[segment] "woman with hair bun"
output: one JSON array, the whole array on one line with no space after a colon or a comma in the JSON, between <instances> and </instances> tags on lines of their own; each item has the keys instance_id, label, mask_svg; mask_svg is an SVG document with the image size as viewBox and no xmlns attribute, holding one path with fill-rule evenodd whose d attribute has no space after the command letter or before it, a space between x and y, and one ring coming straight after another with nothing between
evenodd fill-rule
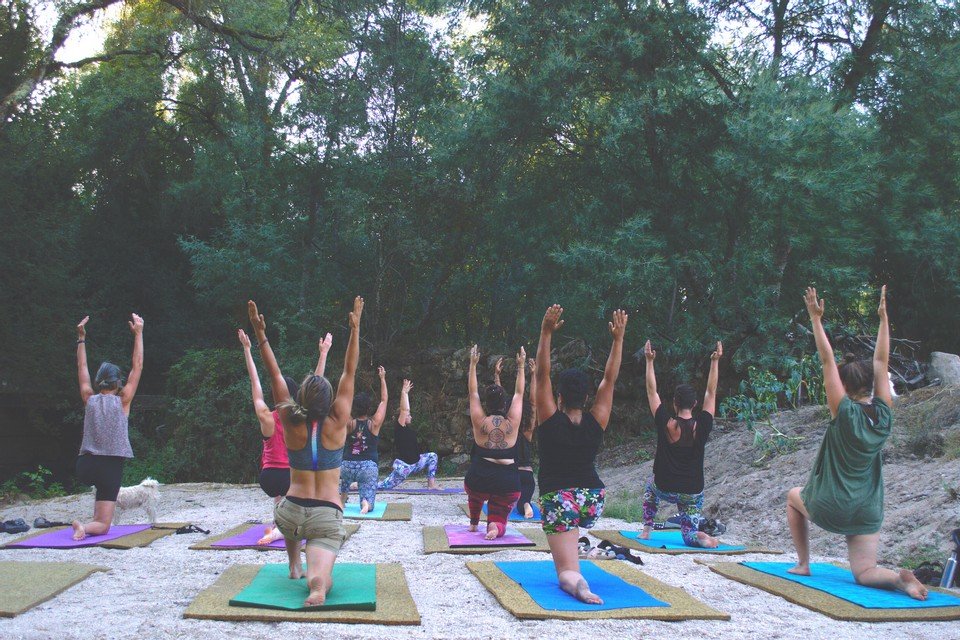
<instances>
[{"instance_id":1,"label":"woman with hair bun","mask_svg":"<svg viewBox=\"0 0 960 640\"><path fill-rule=\"evenodd\" d=\"M526 358L523 346L517 356L517 375L512 402L508 406L506 392L500 385L492 384L484 389L482 401L478 388L477 376L478 350L476 344L471 348L468 381L469 403L474 442L471 453L471 464L464 480L470 515L470 531L477 531L483 504L487 503L487 529L485 537L488 541L505 535L507 520L520 495L520 481L515 458L515 450L521 417L525 382L524 366Z\"/></svg>"},{"instance_id":2,"label":"woman with hair bun","mask_svg":"<svg viewBox=\"0 0 960 640\"><path fill-rule=\"evenodd\" d=\"M656 353L649 340L645 343L646 371L646 388L650 410L654 417L657 430L657 446L652 476L647 481L643 498L643 512L644 528L640 538L648 539L661 501L677 505L682 537L687 546L715 549L720 544L716 538L698 530L703 503L704 476L703 471L705 444L712 430L718 380L718 363L723 354L722 343L718 341L712 354L707 386L701 410L696 410L696 391L690 384L681 384L676 387L671 410L661 400L658 393L654 367Z\"/></svg>"},{"instance_id":3,"label":"woman with hair bun","mask_svg":"<svg viewBox=\"0 0 960 640\"><path fill-rule=\"evenodd\" d=\"M291 472L291 483L286 495L275 507L275 520L284 538L289 562L290 579L303 578L300 553L300 540L306 539L307 582L310 592L304 603L308 606L323 604L332 585L332 569L345 536L340 498L340 469L353 400L356 370L359 357L359 328L364 299L356 297L349 318L350 334L344 361L344 366L335 397L330 382L324 377L315 373L306 376L300 385L296 397L291 398L282 374L266 337L264 316L259 313L253 300L248 302L248 313L272 387L275 393Z\"/></svg>"},{"instance_id":4,"label":"woman with hair bun","mask_svg":"<svg viewBox=\"0 0 960 640\"><path fill-rule=\"evenodd\" d=\"M131 406L143 369L143 318L132 313L128 324L134 338L131 372L124 384L119 366L104 361L100 366L94 381L96 388L91 384L85 348L85 326L89 320L88 315L77 326L77 364L81 398L85 405L83 436L76 468L79 483L96 486L93 521L85 523L75 519L72 523L74 540L82 540L88 535L104 535L110 529L121 484L125 460L134 457L129 439L128 420Z\"/></svg>"},{"instance_id":5,"label":"woman with hair bun","mask_svg":"<svg viewBox=\"0 0 960 640\"><path fill-rule=\"evenodd\" d=\"M831 418L806 485L790 489L787 495L787 519L798 557L798 563L789 572L799 575L810 575L809 520L828 531L846 536L850 569L860 585L905 592L914 599L926 600L927 588L908 569L888 570L877 566L879 531L883 518L883 499L882 450L892 428L892 396L888 379L889 327L886 305L886 286L882 287L878 309L879 325L873 360L857 360L849 355L839 369L822 323L824 304L813 287L807 288L804 299L813 328L814 337L823 368L823 381Z\"/></svg>"}]
</instances>

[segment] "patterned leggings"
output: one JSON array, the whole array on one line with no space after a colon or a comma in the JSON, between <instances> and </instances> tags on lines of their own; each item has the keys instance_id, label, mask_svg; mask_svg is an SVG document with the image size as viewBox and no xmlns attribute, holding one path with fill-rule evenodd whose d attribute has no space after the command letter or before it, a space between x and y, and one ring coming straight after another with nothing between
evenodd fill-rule
<instances>
[{"instance_id":1,"label":"patterned leggings","mask_svg":"<svg viewBox=\"0 0 960 640\"><path fill-rule=\"evenodd\" d=\"M703 492L692 494L665 492L657 488L651 475L646 484L643 499L643 518L645 527L652 527L654 518L657 513L660 501L676 504L680 518L681 532L685 545L697 547L701 546L697 537L704 497Z\"/></svg>"},{"instance_id":2,"label":"patterned leggings","mask_svg":"<svg viewBox=\"0 0 960 640\"><path fill-rule=\"evenodd\" d=\"M383 481L377 484L377 490L383 490L392 489L398 486L406 480L409 475L427 468L427 476L430 480L435 477L438 465L438 457L436 453L430 452L421 455L416 463L411 465L399 459L394 460L391 474Z\"/></svg>"},{"instance_id":3,"label":"patterned leggings","mask_svg":"<svg viewBox=\"0 0 960 640\"><path fill-rule=\"evenodd\" d=\"M372 509L375 503L378 474L378 464L369 460L349 461L342 461L341 468L340 493L346 495L352 482L357 482L360 500L366 500Z\"/></svg>"},{"instance_id":4,"label":"patterned leggings","mask_svg":"<svg viewBox=\"0 0 960 640\"><path fill-rule=\"evenodd\" d=\"M475 526L479 524L483 503L487 501L487 522L495 524L498 538L505 534L507 520L520 496L519 491L506 494L496 494L474 491L465 485L465 490L467 494L471 525Z\"/></svg>"}]
</instances>

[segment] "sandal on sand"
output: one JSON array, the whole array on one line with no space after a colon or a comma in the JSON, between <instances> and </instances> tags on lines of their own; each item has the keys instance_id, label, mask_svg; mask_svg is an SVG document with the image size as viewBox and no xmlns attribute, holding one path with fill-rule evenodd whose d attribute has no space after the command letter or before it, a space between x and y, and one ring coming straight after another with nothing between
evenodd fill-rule
<instances>
[{"instance_id":1,"label":"sandal on sand","mask_svg":"<svg viewBox=\"0 0 960 640\"><path fill-rule=\"evenodd\" d=\"M3 522L3 527L5 532L11 534L23 533L29 530L30 528L22 518L14 519Z\"/></svg>"},{"instance_id":2,"label":"sandal on sand","mask_svg":"<svg viewBox=\"0 0 960 640\"><path fill-rule=\"evenodd\" d=\"M189 524L176 529L175 534L204 533L202 534L209 535L210 531L201 528L194 524Z\"/></svg>"},{"instance_id":3,"label":"sandal on sand","mask_svg":"<svg viewBox=\"0 0 960 640\"><path fill-rule=\"evenodd\" d=\"M590 551L591 551L592 547L587 537L581 537L578 542L578 556L581 558L587 558Z\"/></svg>"},{"instance_id":4,"label":"sandal on sand","mask_svg":"<svg viewBox=\"0 0 960 640\"><path fill-rule=\"evenodd\" d=\"M638 556L633 555L633 551L625 547L615 545L604 539L598 546L599 548L608 550L614 553L615 558L628 561L638 565L644 565L643 560Z\"/></svg>"},{"instance_id":5,"label":"sandal on sand","mask_svg":"<svg viewBox=\"0 0 960 640\"><path fill-rule=\"evenodd\" d=\"M65 526L70 526L70 523L65 522L49 521L45 519L47 518L41 516L35 519L33 523L33 527L38 529Z\"/></svg>"},{"instance_id":6,"label":"sandal on sand","mask_svg":"<svg viewBox=\"0 0 960 640\"><path fill-rule=\"evenodd\" d=\"M590 549L587 555L587 559L616 559L616 554L613 550L600 548L601 547L595 547Z\"/></svg>"}]
</instances>

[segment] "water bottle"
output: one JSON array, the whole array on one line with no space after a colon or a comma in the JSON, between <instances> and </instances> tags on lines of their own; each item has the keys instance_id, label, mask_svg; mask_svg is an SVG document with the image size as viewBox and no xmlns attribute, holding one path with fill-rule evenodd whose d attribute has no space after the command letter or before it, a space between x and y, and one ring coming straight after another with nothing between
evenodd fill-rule
<instances>
[{"instance_id":1,"label":"water bottle","mask_svg":"<svg viewBox=\"0 0 960 640\"><path fill-rule=\"evenodd\" d=\"M945 564L940 584L939 586L945 588L949 588L953 585L956 573L958 558L958 553L960 553L960 529L956 529L952 532L951 536L955 546L954 552Z\"/></svg>"}]
</instances>

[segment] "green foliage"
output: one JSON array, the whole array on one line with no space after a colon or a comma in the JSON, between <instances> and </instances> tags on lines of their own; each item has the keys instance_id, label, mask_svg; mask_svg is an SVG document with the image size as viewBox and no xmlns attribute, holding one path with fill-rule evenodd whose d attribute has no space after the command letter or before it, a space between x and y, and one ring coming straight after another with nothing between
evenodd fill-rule
<instances>
[{"instance_id":1,"label":"green foliage","mask_svg":"<svg viewBox=\"0 0 960 640\"><path fill-rule=\"evenodd\" d=\"M0 484L0 501L8 501L21 496L25 496L34 499L40 499L58 497L66 495L66 490L60 482L50 482L52 471L42 466L38 466L36 470L22 472L17 476L7 480Z\"/></svg>"},{"instance_id":2,"label":"green foliage","mask_svg":"<svg viewBox=\"0 0 960 640\"><path fill-rule=\"evenodd\" d=\"M643 522L642 494L624 489L611 494L607 496L604 508L604 516L618 519L630 522Z\"/></svg>"},{"instance_id":3,"label":"green foliage","mask_svg":"<svg viewBox=\"0 0 960 640\"><path fill-rule=\"evenodd\" d=\"M770 457L790 452L796 449L801 437L787 435L777 428L771 417L778 409L781 394L789 394L799 387L799 383L795 383L793 373L787 383L780 382L772 372L760 370L751 366L748 371L749 378L740 382L740 393L725 399L720 406L720 413L746 425L754 434L753 445L760 455L753 463L758 464ZM799 366L793 372L803 373Z\"/></svg>"}]
</instances>

